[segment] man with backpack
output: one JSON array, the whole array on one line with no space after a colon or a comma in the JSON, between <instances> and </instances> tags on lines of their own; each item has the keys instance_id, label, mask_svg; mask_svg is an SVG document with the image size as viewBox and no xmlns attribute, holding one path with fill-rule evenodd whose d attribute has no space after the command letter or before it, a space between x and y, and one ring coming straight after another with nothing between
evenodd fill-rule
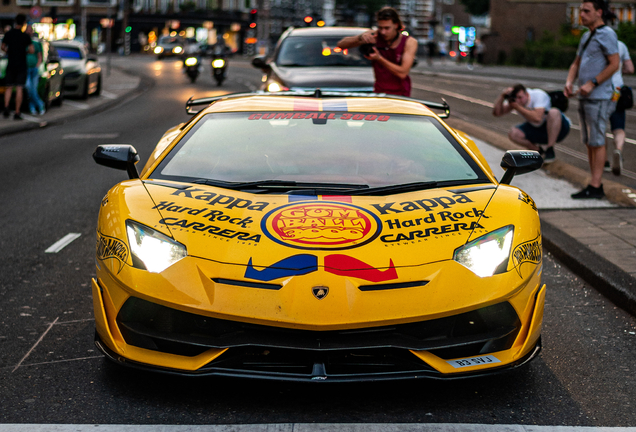
<instances>
[{"instance_id":1,"label":"man with backpack","mask_svg":"<svg viewBox=\"0 0 636 432\"><path fill-rule=\"evenodd\" d=\"M570 130L571 122L559 108L553 107L550 95L543 90L527 88L521 84L507 88L498 96L493 109L493 115L497 117L507 114L514 110L527 121L511 128L508 135L510 140L527 148L542 153L545 165L555 160L554 144L565 139Z\"/></svg>"}]
</instances>

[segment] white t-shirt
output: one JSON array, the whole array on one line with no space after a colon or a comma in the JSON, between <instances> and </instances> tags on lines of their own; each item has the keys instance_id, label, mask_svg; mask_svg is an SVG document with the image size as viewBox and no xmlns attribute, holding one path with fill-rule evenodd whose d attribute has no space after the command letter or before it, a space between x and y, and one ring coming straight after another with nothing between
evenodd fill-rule
<instances>
[{"instance_id":1,"label":"white t-shirt","mask_svg":"<svg viewBox=\"0 0 636 432\"><path fill-rule=\"evenodd\" d=\"M533 89L527 88L526 90L529 96L529 100L525 107L530 110L534 110L538 108L543 108L547 113L551 108L551 101L549 95L544 90L538 89ZM532 125L536 127L540 127L545 121L545 115L543 119L540 123L536 123L528 122Z\"/></svg>"},{"instance_id":2,"label":"white t-shirt","mask_svg":"<svg viewBox=\"0 0 636 432\"><path fill-rule=\"evenodd\" d=\"M623 86L624 82L622 76L622 66L625 61L631 60L631 58L628 49L624 43L618 40L618 51L620 59L619 68L617 72L612 76L612 83L615 89Z\"/></svg>"}]
</instances>

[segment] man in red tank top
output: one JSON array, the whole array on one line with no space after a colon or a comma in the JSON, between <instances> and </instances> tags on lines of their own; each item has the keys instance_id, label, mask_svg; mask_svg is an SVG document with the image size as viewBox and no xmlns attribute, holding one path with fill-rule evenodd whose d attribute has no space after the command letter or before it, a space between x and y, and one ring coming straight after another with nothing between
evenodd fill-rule
<instances>
[{"instance_id":1,"label":"man in red tank top","mask_svg":"<svg viewBox=\"0 0 636 432\"><path fill-rule=\"evenodd\" d=\"M417 40L412 37L402 34L403 26L400 18L396 10L390 7L385 7L376 13L377 25L377 30L369 30L357 36L344 37L337 45L343 49L358 47L365 44L372 44L371 50L365 57L373 61L375 79L374 92L379 93L384 93L405 96L410 96L411 84L409 73L414 61L417 50Z\"/></svg>"}]
</instances>

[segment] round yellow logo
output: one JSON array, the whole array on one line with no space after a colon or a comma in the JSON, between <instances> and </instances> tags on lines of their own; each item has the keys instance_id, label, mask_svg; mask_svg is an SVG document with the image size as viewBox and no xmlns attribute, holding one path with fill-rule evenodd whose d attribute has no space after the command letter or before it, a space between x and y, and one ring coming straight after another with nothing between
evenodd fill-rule
<instances>
[{"instance_id":1,"label":"round yellow logo","mask_svg":"<svg viewBox=\"0 0 636 432\"><path fill-rule=\"evenodd\" d=\"M290 204L276 209L266 215L262 223L262 229L267 236L278 243L297 248L308 249L340 250L360 246L367 243L377 237L381 229L381 222L375 215L362 208L348 204L323 201Z\"/></svg>"}]
</instances>

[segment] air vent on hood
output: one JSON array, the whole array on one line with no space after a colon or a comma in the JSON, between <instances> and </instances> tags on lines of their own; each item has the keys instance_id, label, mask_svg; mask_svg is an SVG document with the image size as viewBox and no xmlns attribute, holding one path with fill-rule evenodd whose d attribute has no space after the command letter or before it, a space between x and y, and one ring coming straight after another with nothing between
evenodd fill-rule
<instances>
[{"instance_id":1,"label":"air vent on hood","mask_svg":"<svg viewBox=\"0 0 636 432\"><path fill-rule=\"evenodd\" d=\"M252 282L240 280L236 280L220 278L213 278L212 281L221 284L239 286L243 287L265 289L274 290L278 290L282 288L282 285L278 284L272 284Z\"/></svg>"},{"instance_id":2,"label":"air vent on hood","mask_svg":"<svg viewBox=\"0 0 636 432\"><path fill-rule=\"evenodd\" d=\"M411 282L394 283L386 284L364 285L357 287L362 291L368 291L385 290L407 288L422 286L425 286L429 281L413 281Z\"/></svg>"}]
</instances>

